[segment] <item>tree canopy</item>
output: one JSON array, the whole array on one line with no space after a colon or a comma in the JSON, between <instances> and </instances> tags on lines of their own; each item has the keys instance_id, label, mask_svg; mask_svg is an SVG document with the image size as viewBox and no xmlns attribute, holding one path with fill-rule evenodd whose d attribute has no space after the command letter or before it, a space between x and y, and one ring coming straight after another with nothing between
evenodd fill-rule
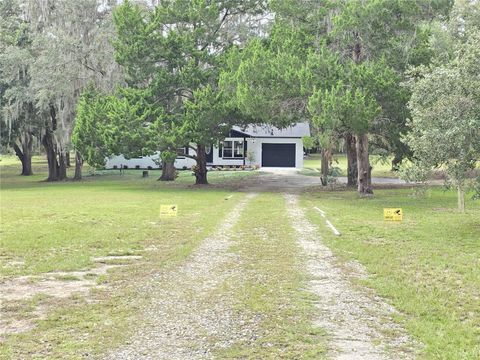
<instances>
[{"instance_id":1,"label":"tree canopy","mask_svg":"<svg viewBox=\"0 0 480 360\"><path fill-rule=\"evenodd\" d=\"M434 62L435 66L417 68L413 71L411 80L412 94L409 104L411 111L411 118L408 124L409 130L404 139L414 152L414 165L419 168L428 171L434 168L442 168L446 171L447 179L458 188L458 209L464 212L464 194L470 173L474 170L480 158L480 21L480 8L474 5L466 6L457 6L448 26L450 32L442 34L450 45L451 53L446 57L442 50L438 52ZM460 20L461 28L457 27Z\"/></svg>"}]
</instances>

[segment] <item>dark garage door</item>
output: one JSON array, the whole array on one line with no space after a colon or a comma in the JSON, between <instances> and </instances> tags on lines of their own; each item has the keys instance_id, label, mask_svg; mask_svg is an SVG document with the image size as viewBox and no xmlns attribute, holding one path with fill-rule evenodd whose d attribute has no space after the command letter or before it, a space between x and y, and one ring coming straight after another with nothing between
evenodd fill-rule
<instances>
[{"instance_id":1,"label":"dark garage door","mask_svg":"<svg viewBox=\"0 0 480 360\"><path fill-rule=\"evenodd\" d=\"M295 167L295 156L296 144L275 144L264 143L262 146L262 167Z\"/></svg>"}]
</instances>

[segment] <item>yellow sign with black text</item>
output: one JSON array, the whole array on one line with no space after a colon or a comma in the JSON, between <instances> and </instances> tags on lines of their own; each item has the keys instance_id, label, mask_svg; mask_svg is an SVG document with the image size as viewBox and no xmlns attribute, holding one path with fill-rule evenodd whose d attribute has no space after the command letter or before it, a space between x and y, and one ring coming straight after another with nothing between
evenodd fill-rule
<instances>
[{"instance_id":1,"label":"yellow sign with black text","mask_svg":"<svg viewBox=\"0 0 480 360\"><path fill-rule=\"evenodd\" d=\"M176 217L177 215L178 208L177 205L161 205L160 208L160 218L167 218Z\"/></svg>"},{"instance_id":2,"label":"yellow sign with black text","mask_svg":"<svg viewBox=\"0 0 480 360\"><path fill-rule=\"evenodd\" d=\"M403 219L403 210L400 208L384 208L384 220L389 221L402 221Z\"/></svg>"}]
</instances>

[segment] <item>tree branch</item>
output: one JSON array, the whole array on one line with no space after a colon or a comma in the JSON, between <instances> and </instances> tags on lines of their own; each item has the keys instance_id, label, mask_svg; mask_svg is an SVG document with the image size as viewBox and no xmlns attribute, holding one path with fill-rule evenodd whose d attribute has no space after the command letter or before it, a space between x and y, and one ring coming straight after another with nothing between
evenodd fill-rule
<instances>
[{"instance_id":1,"label":"tree branch","mask_svg":"<svg viewBox=\"0 0 480 360\"><path fill-rule=\"evenodd\" d=\"M230 15L228 7L225 11L225 13L222 18L218 26L215 30L212 35L214 38L223 25L227 17ZM201 47L200 51L202 51L206 49L210 44L208 41L204 46Z\"/></svg>"}]
</instances>

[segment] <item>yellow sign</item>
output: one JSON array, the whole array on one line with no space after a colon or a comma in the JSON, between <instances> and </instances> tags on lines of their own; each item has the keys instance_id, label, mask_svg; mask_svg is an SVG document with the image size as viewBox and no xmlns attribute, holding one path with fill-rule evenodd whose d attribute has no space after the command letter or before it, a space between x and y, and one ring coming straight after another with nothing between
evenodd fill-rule
<instances>
[{"instance_id":1,"label":"yellow sign","mask_svg":"<svg viewBox=\"0 0 480 360\"><path fill-rule=\"evenodd\" d=\"M400 208L384 208L384 220L389 221L402 221L403 219L403 210Z\"/></svg>"},{"instance_id":2,"label":"yellow sign","mask_svg":"<svg viewBox=\"0 0 480 360\"><path fill-rule=\"evenodd\" d=\"M161 205L160 208L160 218L164 218L175 217L177 216L177 212L178 208L177 205Z\"/></svg>"}]
</instances>

